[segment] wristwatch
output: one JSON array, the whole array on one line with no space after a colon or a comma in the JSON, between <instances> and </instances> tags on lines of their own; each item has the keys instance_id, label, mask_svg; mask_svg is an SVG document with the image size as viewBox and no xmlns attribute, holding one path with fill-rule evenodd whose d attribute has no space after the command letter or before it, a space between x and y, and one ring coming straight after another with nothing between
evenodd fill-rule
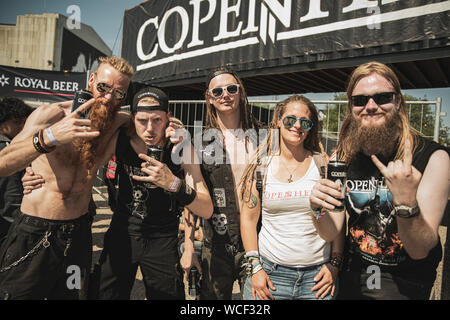
<instances>
[{"instance_id":1,"label":"wristwatch","mask_svg":"<svg viewBox=\"0 0 450 320\"><path fill-rule=\"evenodd\" d=\"M418 205L417 204L413 207L411 207L404 205L400 205L394 206L394 208L391 213L392 213L393 216L397 216L403 218L411 218L419 215L420 211L420 209Z\"/></svg>"}]
</instances>

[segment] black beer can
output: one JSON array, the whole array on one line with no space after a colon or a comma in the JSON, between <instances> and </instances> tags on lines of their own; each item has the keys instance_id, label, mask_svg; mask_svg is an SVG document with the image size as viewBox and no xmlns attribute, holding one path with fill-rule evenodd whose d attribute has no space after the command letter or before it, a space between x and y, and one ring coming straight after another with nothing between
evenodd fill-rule
<instances>
[{"instance_id":1,"label":"black beer can","mask_svg":"<svg viewBox=\"0 0 450 320\"><path fill-rule=\"evenodd\" d=\"M347 167L345 162L337 161L331 161L328 163L327 174L327 179L328 179L340 185L341 189L342 195L345 195L346 186L347 172ZM344 205L340 206L336 206L334 210L342 210L344 209ZM341 199L337 199L342 202L345 200Z\"/></svg>"},{"instance_id":2,"label":"black beer can","mask_svg":"<svg viewBox=\"0 0 450 320\"><path fill-rule=\"evenodd\" d=\"M93 98L93 96L91 92L86 90L80 90L75 93L72 108L72 112L88 101ZM80 116L80 118L89 119L90 109L83 112Z\"/></svg>"},{"instance_id":3,"label":"black beer can","mask_svg":"<svg viewBox=\"0 0 450 320\"><path fill-rule=\"evenodd\" d=\"M147 150L147 155L152 158L160 162L162 162L163 150L163 148L155 145L156 146L149 146Z\"/></svg>"},{"instance_id":4,"label":"black beer can","mask_svg":"<svg viewBox=\"0 0 450 320\"><path fill-rule=\"evenodd\" d=\"M152 158L160 162L164 161L163 160L163 148L155 145L153 146L149 146L147 149L147 155ZM150 182L149 181L146 185L148 188L153 189L158 187L154 184Z\"/></svg>"}]
</instances>

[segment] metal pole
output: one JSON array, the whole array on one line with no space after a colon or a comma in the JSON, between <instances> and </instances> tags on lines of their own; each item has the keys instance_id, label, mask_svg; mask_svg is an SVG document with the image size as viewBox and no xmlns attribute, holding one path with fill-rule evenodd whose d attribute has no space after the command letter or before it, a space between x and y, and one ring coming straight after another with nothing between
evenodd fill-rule
<instances>
[{"instance_id":1,"label":"metal pole","mask_svg":"<svg viewBox=\"0 0 450 320\"><path fill-rule=\"evenodd\" d=\"M434 140L435 142L439 142L440 124L440 119L441 107L442 99L441 97L437 97L436 102L435 118L434 133Z\"/></svg>"}]
</instances>

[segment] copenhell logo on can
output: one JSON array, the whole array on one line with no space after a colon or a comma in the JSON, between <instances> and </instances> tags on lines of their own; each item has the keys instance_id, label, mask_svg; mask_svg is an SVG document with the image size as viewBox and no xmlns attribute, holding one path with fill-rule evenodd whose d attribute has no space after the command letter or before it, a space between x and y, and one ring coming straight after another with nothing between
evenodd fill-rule
<instances>
[{"instance_id":1,"label":"copenhell logo on can","mask_svg":"<svg viewBox=\"0 0 450 320\"><path fill-rule=\"evenodd\" d=\"M83 104L87 102L88 100L89 99L79 98L78 97L78 102L79 104Z\"/></svg>"},{"instance_id":2,"label":"copenhell logo on can","mask_svg":"<svg viewBox=\"0 0 450 320\"><path fill-rule=\"evenodd\" d=\"M346 175L347 175L345 171L343 172L339 172L335 171L330 173L332 177L346 177Z\"/></svg>"}]
</instances>

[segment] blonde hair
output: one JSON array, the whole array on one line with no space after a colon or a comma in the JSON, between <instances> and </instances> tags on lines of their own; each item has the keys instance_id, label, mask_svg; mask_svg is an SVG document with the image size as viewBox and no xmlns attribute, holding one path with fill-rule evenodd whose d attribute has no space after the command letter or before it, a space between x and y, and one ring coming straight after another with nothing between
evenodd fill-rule
<instances>
[{"instance_id":1,"label":"blonde hair","mask_svg":"<svg viewBox=\"0 0 450 320\"><path fill-rule=\"evenodd\" d=\"M125 59L116 57L117 56L110 56L106 57L100 57L99 59L100 63L98 67L99 68L104 64L108 64L115 68L118 71L124 74L125 74L131 78L132 77L134 73L134 69L133 68Z\"/></svg>"},{"instance_id":2,"label":"blonde hair","mask_svg":"<svg viewBox=\"0 0 450 320\"><path fill-rule=\"evenodd\" d=\"M138 101L138 105L140 103L155 103L160 104L160 102L156 99L152 97L145 97Z\"/></svg>"},{"instance_id":3,"label":"blonde hair","mask_svg":"<svg viewBox=\"0 0 450 320\"><path fill-rule=\"evenodd\" d=\"M347 85L347 90L348 104L347 113L341 128L338 145L336 151L340 159L348 163L351 161L350 157L352 153L352 145L350 142L351 137L347 133L350 126L351 118L353 117L352 110L351 98L354 88L361 79L375 73L385 78L392 86L396 94L395 98L399 105L398 113L401 120L401 131L399 139L397 152L395 156L395 160L404 158L404 145L406 140L410 140L413 152L417 146L418 140L421 135L419 132L410 126L408 116L408 109L401 91L400 83L396 75L391 68L384 64L375 61L371 61L361 65L353 71Z\"/></svg>"},{"instance_id":4,"label":"blonde hair","mask_svg":"<svg viewBox=\"0 0 450 320\"><path fill-rule=\"evenodd\" d=\"M308 135L304 142L304 147L313 153L316 152L324 153L323 147L320 141L320 137L319 133L320 125L318 112L314 104L307 98L301 95L293 95L277 103L269 127L269 131L263 143L258 146L251 160L247 165L240 180L239 185L242 185L240 192L241 199L248 200L253 182L255 178L255 173L258 167L262 165L265 168L268 164L269 156L273 154L274 146L274 139L272 131L279 129L278 122L282 117L288 104L294 102L299 102L305 105L308 109L310 113L310 119L313 123L313 127L308 131ZM267 150L267 155L261 164L261 157Z\"/></svg>"}]
</instances>

